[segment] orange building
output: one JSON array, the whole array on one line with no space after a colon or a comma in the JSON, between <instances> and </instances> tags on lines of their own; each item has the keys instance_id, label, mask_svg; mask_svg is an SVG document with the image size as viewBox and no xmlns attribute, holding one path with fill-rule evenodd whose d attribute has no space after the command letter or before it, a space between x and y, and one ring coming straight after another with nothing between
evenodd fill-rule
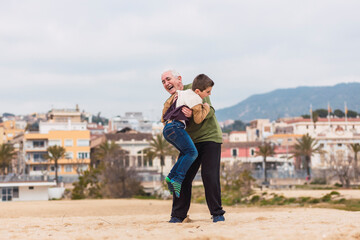
<instances>
[{"instance_id":1,"label":"orange building","mask_svg":"<svg viewBox=\"0 0 360 240\"><path fill-rule=\"evenodd\" d=\"M14 120L9 120L2 123L0 123L0 144L8 143L9 142L16 136L24 132L24 130L26 126L26 122L22 121L23 122L17 122Z\"/></svg>"},{"instance_id":2,"label":"orange building","mask_svg":"<svg viewBox=\"0 0 360 240\"><path fill-rule=\"evenodd\" d=\"M80 116L80 112L77 108L76 110L53 110L48 113L48 121L39 123L39 132L27 132L24 134L23 145L23 151L25 159L26 171L29 175L49 177L52 178L55 174L55 163L44 158L48 147L56 145L64 147L66 151L66 156L62 159L58 159L58 174L60 182L71 182L76 181L80 173L88 168L90 163L90 131L86 129L86 122L81 122Z\"/></svg>"}]
</instances>

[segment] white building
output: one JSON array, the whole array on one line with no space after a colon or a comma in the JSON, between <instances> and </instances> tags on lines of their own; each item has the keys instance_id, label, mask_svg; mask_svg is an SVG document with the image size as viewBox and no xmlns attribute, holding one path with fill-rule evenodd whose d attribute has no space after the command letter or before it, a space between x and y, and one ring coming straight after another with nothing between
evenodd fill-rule
<instances>
[{"instance_id":1,"label":"white building","mask_svg":"<svg viewBox=\"0 0 360 240\"><path fill-rule=\"evenodd\" d=\"M316 139L318 142L327 153L322 155L316 154L312 157L311 165L315 168L320 168L327 167L331 155L340 158L344 158L352 155L348 145L354 143L360 143L360 118L351 118L347 119L343 118L320 118L315 123L310 119L306 119L299 117L296 118L280 119L277 121L271 122L267 119L261 119L252 121L251 126L247 127L247 131L248 139L256 139L260 141L269 140L271 141L275 139L275 136L280 135L285 139L287 134L289 139L295 136L300 136L307 134ZM294 145L297 141L292 141Z\"/></svg>"},{"instance_id":2,"label":"white building","mask_svg":"<svg viewBox=\"0 0 360 240\"><path fill-rule=\"evenodd\" d=\"M0 197L1 201L32 201L49 200L49 187L55 186L57 184L54 182L0 182Z\"/></svg>"},{"instance_id":3,"label":"white building","mask_svg":"<svg viewBox=\"0 0 360 240\"><path fill-rule=\"evenodd\" d=\"M157 181L160 178L161 166L159 158L149 159L146 155L144 150L150 146L150 142L153 137L152 133L142 133L132 130L128 129L127 131L123 131L115 133L105 134L106 138L109 142L113 141L123 149L129 153L125 160L125 165L129 167L135 167L139 174L144 176L151 173L152 174L156 174ZM170 171L172 167L176 160L169 156L165 158L165 163L163 167L163 174L166 176Z\"/></svg>"},{"instance_id":4,"label":"white building","mask_svg":"<svg viewBox=\"0 0 360 240\"><path fill-rule=\"evenodd\" d=\"M232 142L247 142L247 135L246 131L232 131L231 133L230 131L229 137L229 141Z\"/></svg>"},{"instance_id":5,"label":"white building","mask_svg":"<svg viewBox=\"0 0 360 240\"><path fill-rule=\"evenodd\" d=\"M125 116L119 116L113 117L110 121L109 125L111 126L110 131L118 131L125 128L130 128L139 132L148 133L152 133L152 123L151 121L144 118L142 113L140 112L127 112L126 111Z\"/></svg>"}]
</instances>

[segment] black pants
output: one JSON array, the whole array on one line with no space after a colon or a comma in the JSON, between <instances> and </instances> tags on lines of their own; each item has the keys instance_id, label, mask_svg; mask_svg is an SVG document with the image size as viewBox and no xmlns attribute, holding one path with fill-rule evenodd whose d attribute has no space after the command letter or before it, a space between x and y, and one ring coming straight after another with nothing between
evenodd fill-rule
<instances>
[{"instance_id":1,"label":"black pants","mask_svg":"<svg viewBox=\"0 0 360 240\"><path fill-rule=\"evenodd\" d=\"M171 214L172 217L177 217L183 220L187 215L188 211L190 207L192 186L192 182L201 164L201 174L205 191L205 195L207 204L211 215L222 215L226 212L222 208L221 199L220 176L220 166L221 144L213 142L202 142L200 143L196 143L195 145L198 151L198 156L187 172L184 180L181 187L180 198L173 197L172 213Z\"/></svg>"}]
</instances>

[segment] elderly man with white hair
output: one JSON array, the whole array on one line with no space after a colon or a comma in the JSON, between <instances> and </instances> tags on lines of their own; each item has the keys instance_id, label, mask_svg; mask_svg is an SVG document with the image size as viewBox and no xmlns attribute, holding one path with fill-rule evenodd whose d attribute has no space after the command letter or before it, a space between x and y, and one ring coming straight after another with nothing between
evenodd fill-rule
<instances>
[{"instance_id":1,"label":"elderly man with white hair","mask_svg":"<svg viewBox=\"0 0 360 240\"><path fill-rule=\"evenodd\" d=\"M187 172L184 180L183 181L179 198L173 197L172 209L170 223L181 223L186 217L190 206L191 200L192 182L201 165L201 175L205 191L206 200L213 222L225 221L224 214L225 212L222 207L221 199L220 176L220 161L222 138L222 132L215 115L215 111L211 104L209 97L205 97L203 101L210 105L210 111L204 120L200 124L196 124L191 117L193 112L188 108L184 107L182 110L186 117L190 117L190 123L186 126L186 130L190 136L194 143L198 152L198 156ZM172 95L178 90L182 90L191 89L191 84L183 85L181 75L172 69L164 72L161 76L162 83L165 90Z\"/></svg>"}]
</instances>

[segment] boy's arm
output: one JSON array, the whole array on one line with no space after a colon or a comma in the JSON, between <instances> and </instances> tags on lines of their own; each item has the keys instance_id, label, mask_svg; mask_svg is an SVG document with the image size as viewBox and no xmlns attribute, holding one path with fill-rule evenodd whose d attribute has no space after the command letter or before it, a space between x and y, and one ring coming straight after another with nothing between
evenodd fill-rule
<instances>
[{"instance_id":1,"label":"boy's arm","mask_svg":"<svg viewBox=\"0 0 360 240\"><path fill-rule=\"evenodd\" d=\"M205 104L199 104L190 109L194 110L193 111L193 119L196 124L200 124L207 116L210 111L210 107L208 103L203 103Z\"/></svg>"},{"instance_id":2,"label":"boy's arm","mask_svg":"<svg viewBox=\"0 0 360 240\"><path fill-rule=\"evenodd\" d=\"M215 109L212 107L211 102L209 97L205 97L203 101L204 103L208 103L210 106L210 110L208 114L206 115L205 119L211 118L215 113ZM182 111L186 117L191 118L193 116L193 112L192 109L186 108L188 107L184 107L183 106Z\"/></svg>"},{"instance_id":3,"label":"boy's arm","mask_svg":"<svg viewBox=\"0 0 360 240\"><path fill-rule=\"evenodd\" d=\"M213 108L209 97L205 97L203 100L204 103L208 103L210 106L210 110L206 117L204 118L206 119L211 118L215 113L215 109Z\"/></svg>"}]
</instances>

